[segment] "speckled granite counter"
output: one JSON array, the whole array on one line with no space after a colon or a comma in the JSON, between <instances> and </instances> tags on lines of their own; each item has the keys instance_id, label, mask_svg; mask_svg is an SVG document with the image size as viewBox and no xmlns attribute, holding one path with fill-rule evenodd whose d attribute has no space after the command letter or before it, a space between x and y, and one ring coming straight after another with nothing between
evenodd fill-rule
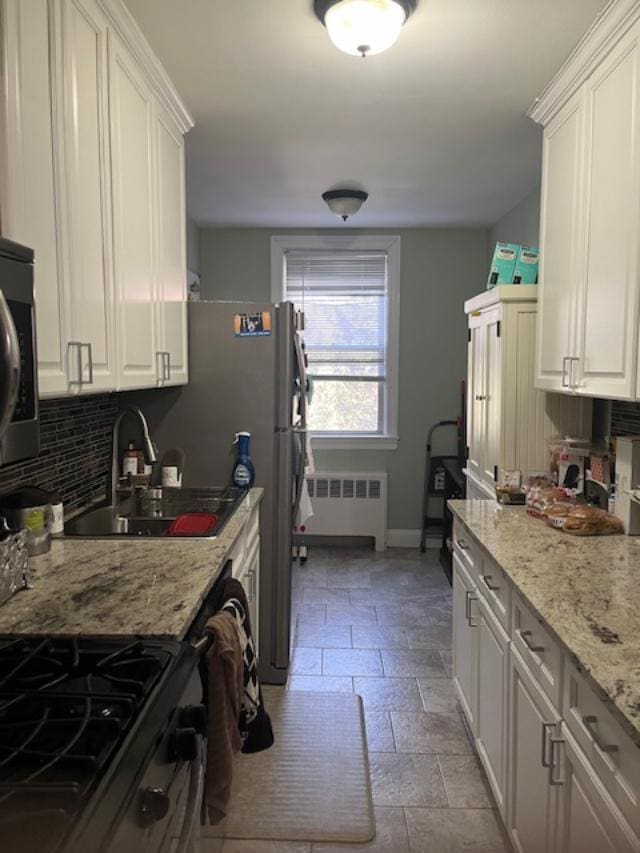
<instances>
[{"instance_id":1,"label":"speckled granite counter","mask_svg":"<svg viewBox=\"0 0 640 853\"><path fill-rule=\"evenodd\" d=\"M619 719L640 746L640 539L622 535L598 537L578 537L553 530L539 520L530 517L523 508L502 508L493 501L451 501L450 507L479 543L505 571L528 602L565 647L590 676L596 687L613 702Z\"/></svg>"},{"instance_id":2,"label":"speckled granite counter","mask_svg":"<svg viewBox=\"0 0 640 853\"><path fill-rule=\"evenodd\" d=\"M0 608L0 634L39 633L102 635L138 634L153 637L182 639L223 567L226 557L254 508L262 499L263 489L254 488L247 495L228 522L220 537L215 539L179 538L115 540L87 540L71 539L53 540L50 553L29 560L33 588L21 591Z\"/></svg>"}]
</instances>

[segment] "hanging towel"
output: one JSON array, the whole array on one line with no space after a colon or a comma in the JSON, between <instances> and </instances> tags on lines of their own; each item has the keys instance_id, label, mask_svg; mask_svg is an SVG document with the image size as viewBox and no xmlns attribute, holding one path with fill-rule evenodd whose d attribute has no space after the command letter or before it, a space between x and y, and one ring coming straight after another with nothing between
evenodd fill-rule
<instances>
[{"instance_id":1,"label":"hanging towel","mask_svg":"<svg viewBox=\"0 0 640 853\"><path fill-rule=\"evenodd\" d=\"M242 743L238 725L243 693L243 658L239 635L233 615L227 612L219 612L208 621L205 631L214 639L203 663L207 675L203 680L206 687L205 695L208 712L208 733L205 778L204 803L210 824L216 824L225 817L230 794L233 775L234 754L240 751Z\"/></svg>"},{"instance_id":2,"label":"hanging towel","mask_svg":"<svg viewBox=\"0 0 640 853\"><path fill-rule=\"evenodd\" d=\"M242 753L251 753L261 751L272 746L274 739L271 721L265 710L261 687L257 673L257 661L250 623L248 604L243 587L237 580L231 579L225 582L222 598L221 610L233 617L239 636L243 659L243 690L239 720L239 730L243 742Z\"/></svg>"}]
</instances>

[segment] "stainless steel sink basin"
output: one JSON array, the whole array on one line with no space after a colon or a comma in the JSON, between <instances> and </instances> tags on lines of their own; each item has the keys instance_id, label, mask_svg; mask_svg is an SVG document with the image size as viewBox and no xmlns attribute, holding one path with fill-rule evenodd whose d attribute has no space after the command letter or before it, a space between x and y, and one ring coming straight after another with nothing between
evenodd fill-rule
<instances>
[{"instance_id":1,"label":"stainless steel sink basin","mask_svg":"<svg viewBox=\"0 0 640 853\"><path fill-rule=\"evenodd\" d=\"M241 490L230 488L219 488L151 489L123 499L114 506L105 506L92 509L65 523L65 536L87 538L128 538L136 536L155 537L164 536L175 518L182 514L196 512L210 512L219 518L212 537L219 536L233 512L244 496Z\"/></svg>"}]
</instances>

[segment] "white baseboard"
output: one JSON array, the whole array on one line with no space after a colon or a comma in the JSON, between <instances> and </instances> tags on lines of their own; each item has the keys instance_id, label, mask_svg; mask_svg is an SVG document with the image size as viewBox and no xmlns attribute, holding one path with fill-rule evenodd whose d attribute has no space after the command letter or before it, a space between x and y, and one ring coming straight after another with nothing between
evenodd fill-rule
<instances>
[{"instance_id":1,"label":"white baseboard","mask_svg":"<svg viewBox=\"0 0 640 853\"><path fill-rule=\"evenodd\" d=\"M387 547L410 548L417 549L420 545L421 529L387 529ZM439 548L441 543L439 536L428 536L426 543L427 548Z\"/></svg>"}]
</instances>

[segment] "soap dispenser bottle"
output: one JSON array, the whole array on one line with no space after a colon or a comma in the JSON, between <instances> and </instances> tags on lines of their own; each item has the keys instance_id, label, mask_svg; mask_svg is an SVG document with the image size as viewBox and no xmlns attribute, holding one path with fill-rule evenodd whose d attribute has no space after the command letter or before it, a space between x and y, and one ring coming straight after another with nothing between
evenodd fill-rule
<instances>
[{"instance_id":1,"label":"soap dispenser bottle","mask_svg":"<svg viewBox=\"0 0 640 853\"><path fill-rule=\"evenodd\" d=\"M232 473L232 482L236 487L246 489L250 488L255 483L255 470L250 457L250 442L251 434L248 432L237 432L234 444L237 444L237 454Z\"/></svg>"}]
</instances>

